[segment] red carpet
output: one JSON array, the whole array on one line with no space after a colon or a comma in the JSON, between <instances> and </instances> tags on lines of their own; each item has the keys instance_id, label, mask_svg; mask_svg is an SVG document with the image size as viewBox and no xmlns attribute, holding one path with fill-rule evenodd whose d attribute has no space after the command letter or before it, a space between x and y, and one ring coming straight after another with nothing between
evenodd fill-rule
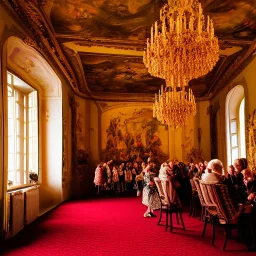
<instances>
[{"instance_id":1,"label":"red carpet","mask_svg":"<svg viewBox=\"0 0 256 256\"><path fill-rule=\"evenodd\" d=\"M203 223L196 217L189 217L187 213L182 213L187 231L175 229L173 233L165 232L164 227L157 225L157 218L142 218L146 207L141 204L141 198L134 198L111 198L73 201L64 203L54 210L30 225L13 239L5 242L5 248L4 255L21 256L63 256L67 255L74 256L90 255L97 256L134 256L138 255L147 256L166 256L170 255L183 256L187 255L191 256L222 255L236 255L253 254L246 251L246 247L242 244L234 240L229 240L227 246L227 252L222 252L221 250L224 240L224 235L222 229L217 232L216 237L216 243L215 247L211 246L211 227L209 226L205 238L201 237ZM157 216L160 213L156 211Z\"/></svg>"}]
</instances>

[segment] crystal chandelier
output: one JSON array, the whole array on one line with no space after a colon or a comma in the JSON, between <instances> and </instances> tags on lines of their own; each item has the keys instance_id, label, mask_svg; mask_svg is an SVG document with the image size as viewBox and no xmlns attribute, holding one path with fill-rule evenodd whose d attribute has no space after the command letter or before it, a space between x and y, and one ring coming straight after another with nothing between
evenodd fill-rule
<instances>
[{"instance_id":1,"label":"crystal chandelier","mask_svg":"<svg viewBox=\"0 0 256 256\"><path fill-rule=\"evenodd\" d=\"M159 89L159 94L155 94L155 102L153 105L153 117L157 117L157 120L164 124L174 127L175 129L180 126L185 126L188 122L190 116L194 116L196 113L196 105L194 96L190 88L186 91L184 86L179 92L176 88L167 87L165 92L162 85L161 92Z\"/></svg>"},{"instance_id":2,"label":"crystal chandelier","mask_svg":"<svg viewBox=\"0 0 256 256\"><path fill-rule=\"evenodd\" d=\"M160 21L156 21L151 28L151 38L147 40L147 46L143 56L143 61L149 72L152 76L158 77L166 80L167 86L176 87L186 86L190 80L203 76L212 70L219 58L219 51L218 40L214 33L213 23L208 15L206 19L202 12L201 4L196 0L168 0L168 3L163 6L160 11Z\"/></svg>"}]
</instances>

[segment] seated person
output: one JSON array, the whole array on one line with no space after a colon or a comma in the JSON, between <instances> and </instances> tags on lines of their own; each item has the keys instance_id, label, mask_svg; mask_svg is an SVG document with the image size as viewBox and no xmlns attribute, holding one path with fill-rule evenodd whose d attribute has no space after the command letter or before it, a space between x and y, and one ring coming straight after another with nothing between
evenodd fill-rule
<instances>
[{"instance_id":1,"label":"seated person","mask_svg":"<svg viewBox=\"0 0 256 256\"><path fill-rule=\"evenodd\" d=\"M221 161L218 159L213 159L208 163L207 168L206 167L207 172L202 174L202 180L206 182L215 184L216 183L223 183L224 179L223 180L224 172L223 165Z\"/></svg>"},{"instance_id":2,"label":"seated person","mask_svg":"<svg viewBox=\"0 0 256 256\"><path fill-rule=\"evenodd\" d=\"M211 172L207 173L204 173L202 176L202 180L205 182L212 184L222 184L227 185L230 197L234 205L234 207L238 209L239 207L239 203L241 203L240 197L238 195L236 187L225 177L225 173L222 162L218 159L213 159L208 163L207 168Z\"/></svg>"},{"instance_id":3,"label":"seated person","mask_svg":"<svg viewBox=\"0 0 256 256\"><path fill-rule=\"evenodd\" d=\"M234 185L237 185L237 177L235 175L235 169L233 165L229 165L228 170L228 175L227 177L228 181Z\"/></svg>"},{"instance_id":4,"label":"seated person","mask_svg":"<svg viewBox=\"0 0 256 256\"><path fill-rule=\"evenodd\" d=\"M254 201L254 200L256 197L256 181L253 177L253 174L251 170L247 168L248 169L246 169L242 171L244 178L243 182L244 184L243 188L244 188L245 201L247 200L250 201Z\"/></svg>"}]
</instances>

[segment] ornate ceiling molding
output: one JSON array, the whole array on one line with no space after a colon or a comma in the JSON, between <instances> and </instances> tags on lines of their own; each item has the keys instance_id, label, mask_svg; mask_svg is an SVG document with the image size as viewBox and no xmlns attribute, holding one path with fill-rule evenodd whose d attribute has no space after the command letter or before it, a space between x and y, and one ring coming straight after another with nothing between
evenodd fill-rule
<instances>
[{"instance_id":1,"label":"ornate ceiling molding","mask_svg":"<svg viewBox=\"0 0 256 256\"><path fill-rule=\"evenodd\" d=\"M83 68L79 54L75 51L64 45L62 45L62 47L65 53L66 53L67 59L71 62L77 78L78 83L79 91L88 95L92 96L87 84Z\"/></svg>"},{"instance_id":2,"label":"ornate ceiling molding","mask_svg":"<svg viewBox=\"0 0 256 256\"><path fill-rule=\"evenodd\" d=\"M101 111L101 113L103 113L113 109L120 108L131 107L135 108L137 107L141 107L141 103L139 102L98 102L99 107ZM153 105L151 102L147 105L143 104L144 107L152 109Z\"/></svg>"},{"instance_id":3,"label":"ornate ceiling molding","mask_svg":"<svg viewBox=\"0 0 256 256\"><path fill-rule=\"evenodd\" d=\"M213 75L213 79L210 80L209 85L206 90L205 96L209 93L211 92L212 88L214 88L214 87L220 78L224 71L225 67L227 63L227 56L223 56L221 62L218 66L217 71L216 69L214 76Z\"/></svg>"},{"instance_id":4,"label":"ornate ceiling molding","mask_svg":"<svg viewBox=\"0 0 256 256\"><path fill-rule=\"evenodd\" d=\"M99 39L90 39L86 37L75 35L62 35L56 34L56 38L62 43L71 42L77 45L82 46L86 46L90 47L94 46L99 47L113 48L120 49L129 50L144 51L146 45L146 41L142 40L134 41L123 40L119 40L109 39L110 40L98 38Z\"/></svg>"},{"instance_id":5,"label":"ornate ceiling molding","mask_svg":"<svg viewBox=\"0 0 256 256\"><path fill-rule=\"evenodd\" d=\"M61 70L70 83L75 92L79 92L79 89L76 77L71 67L61 49L58 43L52 30L40 8L40 6L45 5L47 1L41 0L2 0L5 4L19 19L28 28L30 32L31 38L23 40L29 45L36 48L36 44L40 49L48 58L52 58L58 65Z\"/></svg>"},{"instance_id":6,"label":"ornate ceiling molding","mask_svg":"<svg viewBox=\"0 0 256 256\"><path fill-rule=\"evenodd\" d=\"M126 93L109 93L103 92L105 93L93 93L93 96L96 101L100 101L102 102L106 101L111 102L146 102L153 103L154 101L154 96L153 94L149 94L143 93L144 94Z\"/></svg>"},{"instance_id":7,"label":"ornate ceiling molding","mask_svg":"<svg viewBox=\"0 0 256 256\"><path fill-rule=\"evenodd\" d=\"M224 73L224 75L222 72L222 76L213 89L211 93L211 98L215 95L223 88L228 84L238 75L242 72L242 70L246 68L246 67L252 60L255 56L253 56L253 55L256 50L256 39L255 39L247 51L245 51L236 58Z\"/></svg>"}]
</instances>

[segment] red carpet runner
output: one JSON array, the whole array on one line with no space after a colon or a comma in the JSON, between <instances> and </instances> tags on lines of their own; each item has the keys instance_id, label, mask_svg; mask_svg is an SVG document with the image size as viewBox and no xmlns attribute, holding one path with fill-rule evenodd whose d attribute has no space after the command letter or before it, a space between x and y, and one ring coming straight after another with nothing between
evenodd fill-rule
<instances>
[{"instance_id":1,"label":"red carpet runner","mask_svg":"<svg viewBox=\"0 0 256 256\"><path fill-rule=\"evenodd\" d=\"M201 237L203 223L199 221L198 217L189 217L187 213L182 213L187 231L175 229L173 233L165 232L164 227L157 225L157 218L142 218L146 207L141 204L141 198L107 198L82 201L84 200L67 202L57 208L30 225L13 239L5 243L5 248L4 255L21 256L82 256L86 255L99 256L134 256L138 255L145 256L166 256L171 255L180 256L233 255L253 254L247 252L244 245L234 240L228 240L227 252L222 252L221 250L224 240L224 234L222 229L217 231L216 236L216 243L215 247L211 246L211 228L209 224L205 238ZM156 216L160 213L156 211Z\"/></svg>"}]
</instances>

